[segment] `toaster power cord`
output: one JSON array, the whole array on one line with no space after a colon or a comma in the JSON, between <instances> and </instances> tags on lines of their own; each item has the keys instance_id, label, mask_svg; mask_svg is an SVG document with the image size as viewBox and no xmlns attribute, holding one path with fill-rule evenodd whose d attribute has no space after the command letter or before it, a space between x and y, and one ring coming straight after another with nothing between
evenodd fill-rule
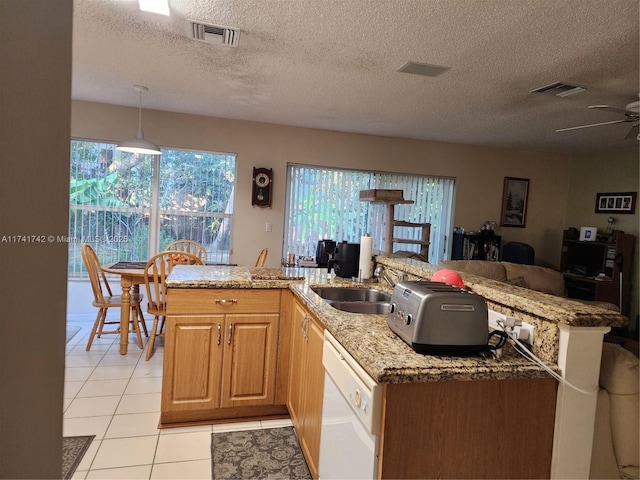
<instances>
[{"instance_id":1,"label":"toaster power cord","mask_svg":"<svg viewBox=\"0 0 640 480\"><path fill-rule=\"evenodd\" d=\"M591 390L586 390L574 385L549 367L538 357L529 350L517 337L512 328L507 325L504 320L497 320L497 324L501 327L503 331L509 338L512 342L516 351L522 355L522 356L536 364L542 368L559 382L581 393L589 395L593 395L598 392L598 388Z\"/></svg>"}]
</instances>

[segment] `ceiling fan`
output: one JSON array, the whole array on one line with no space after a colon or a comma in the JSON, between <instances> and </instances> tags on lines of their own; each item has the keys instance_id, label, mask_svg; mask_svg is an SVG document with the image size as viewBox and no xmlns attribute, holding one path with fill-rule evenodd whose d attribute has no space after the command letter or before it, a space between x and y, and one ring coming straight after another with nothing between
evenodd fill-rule
<instances>
[{"instance_id":1,"label":"ceiling fan","mask_svg":"<svg viewBox=\"0 0 640 480\"><path fill-rule=\"evenodd\" d=\"M625 109L616 108L608 105L596 105L588 106L589 109L598 109L614 113L620 115L624 115L625 118L611 121L572 127L557 129L556 132L561 132L611 124L624 123L632 123L631 129L627 133L623 139L635 139L640 140L639 126L640 124L640 101L636 101L626 105Z\"/></svg>"}]
</instances>

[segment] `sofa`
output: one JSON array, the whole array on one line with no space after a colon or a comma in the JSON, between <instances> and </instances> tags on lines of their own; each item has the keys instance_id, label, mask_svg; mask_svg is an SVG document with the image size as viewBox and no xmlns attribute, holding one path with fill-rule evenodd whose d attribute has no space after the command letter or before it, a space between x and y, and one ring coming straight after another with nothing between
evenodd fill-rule
<instances>
[{"instance_id":1,"label":"sofa","mask_svg":"<svg viewBox=\"0 0 640 480\"><path fill-rule=\"evenodd\" d=\"M438 268L449 269L515 285L557 296L565 296L565 285L562 273L546 267L506 262L493 262L478 260L451 260L438 263Z\"/></svg>"},{"instance_id":2,"label":"sofa","mask_svg":"<svg viewBox=\"0 0 640 480\"><path fill-rule=\"evenodd\" d=\"M591 462L590 479L639 479L639 423L639 376L638 343L627 339L619 344L609 343L606 337L602 353L593 441Z\"/></svg>"},{"instance_id":3,"label":"sofa","mask_svg":"<svg viewBox=\"0 0 640 480\"><path fill-rule=\"evenodd\" d=\"M438 269L449 269L459 272L466 273L538 291L544 293L562 297L566 296L564 276L561 272L545 267L534 265L529 265L507 262L494 262L478 260L451 260L438 263ZM607 302L579 300L578 301L603 308L619 311L617 305Z\"/></svg>"}]
</instances>

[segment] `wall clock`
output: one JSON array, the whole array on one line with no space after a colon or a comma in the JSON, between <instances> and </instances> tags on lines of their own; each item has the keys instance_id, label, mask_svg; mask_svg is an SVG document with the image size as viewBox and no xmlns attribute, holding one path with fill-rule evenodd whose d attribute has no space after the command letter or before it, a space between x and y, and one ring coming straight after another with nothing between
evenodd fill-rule
<instances>
[{"instance_id":1,"label":"wall clock","mask_svg":"<svg viewBox=\"0 0 640 480\"><path fill-rule=\"evenodd\" d=\"M252 205L263 207L271 207L272 195L272 169L258 168L253 167L253 174L252 199Z\"/></svg>"}]
</instances>

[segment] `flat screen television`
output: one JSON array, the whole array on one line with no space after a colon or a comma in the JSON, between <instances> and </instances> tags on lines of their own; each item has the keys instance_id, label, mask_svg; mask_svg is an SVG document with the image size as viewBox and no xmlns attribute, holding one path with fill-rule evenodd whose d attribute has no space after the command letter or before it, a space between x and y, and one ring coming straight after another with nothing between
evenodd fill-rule
<instances>
[{"instance_id":1,"label":"flat screen television","mask_svg":"<svg viewBox=\"0 0 640 480\"><path fill-rule=\"evenodd\" d=\"M575 273L590 277L594 277L605 272L606 248L606 244L600 244L581 242L572 242L567 244L567 248L565 265L565 269Z\"/></svg>"}]
</instances>

